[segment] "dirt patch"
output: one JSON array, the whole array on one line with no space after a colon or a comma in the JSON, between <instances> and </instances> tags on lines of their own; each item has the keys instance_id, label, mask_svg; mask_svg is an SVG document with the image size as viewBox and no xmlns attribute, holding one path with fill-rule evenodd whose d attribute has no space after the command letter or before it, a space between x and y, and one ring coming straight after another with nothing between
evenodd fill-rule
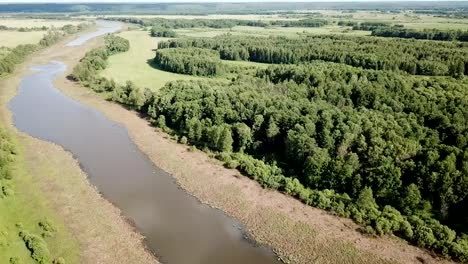
<instances>
[{"instance_id":1,"label":"dirt patch","mask_svg":"<svg viewBox=\"0 0 468 264\"><path fill-rule=\"evenodd\" d=\"M68 40L35 54L30 59L18 67L14 74L0 80L0 119L5 126L15 133L23 153L27 171L41 189L48 202L48 206L54 209L67 227L80 244L80 263L157 263L155 257L146 250L142 242L143 238L125 219L117 208L101 197L98 191L88 182L87 177L81 170L78 163L69 152L54 144L36 139L16 130L12 123L11 113L7 108L7 103L16 93L22 76L29 72L28 66L49 62L53 60L60 60L70 65L78 61L88 49L101 44L101 40L97 39L82 47L64 47Z\"/></svg>"},{"instance_id":2,"label":"dirt patch","mask_svg":"<svg viewBox=\"0 0 468 264\"><path fill-rule=\"evenodd\" d=\"M55 85L66 94L79 101L102 112L109 118L124 125L132 138L142 151L147 154L155 164L173 175L181 187L198 198L203 202L224 211L229 215L240 220L256 241L270 245L283 259L295 263L422 263L451 263L445 260L434 257L428 252L412 246L394 237L373 238L365 237L355 230L359 227L350 220L333 216L322 210L307 206L292 198L275 191L263 189L255 182L241 175L237 171L224 168L220 162L210 158L204 153L199 151L189 152L185 146L168 139L168 135L157 131L136 114L116 104L105 100L97 94L66 79L66 74L57 79Z\"/></svg>"}]
</instances>

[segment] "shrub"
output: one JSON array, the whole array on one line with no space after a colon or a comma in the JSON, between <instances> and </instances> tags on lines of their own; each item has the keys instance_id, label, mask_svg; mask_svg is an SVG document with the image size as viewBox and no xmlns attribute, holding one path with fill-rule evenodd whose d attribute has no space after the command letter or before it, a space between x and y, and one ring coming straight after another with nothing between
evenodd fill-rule
<instances>
[{"instance_id":1,"label":"shrub","mask_svg":"<svg viewBox=\"0 0 468 264\"><path fill-rule=\"evenodd\" d=\"M9 260L10 264L20 264L22 263L18 257L11 257Z\"/></svg>"},{"instance_id":2,"label":"shrub","mask_svg":"<svg viewBox=\"0 0 468 264\"><path fill-rule=\"evenodd\" d=\"M188 140L186 136L182 136L179 141L181 144L187 144L188 142Z\"/></svg>"},{"instance_id":3,"label":"shrub","mask_svg":"<svg viewBox=\"0 0 468 264\"><path fill-rule=\"evenodd\" d=\"M19 234L21 238L22 238L31 254L31 257L40 264L44 264L49 263L50 254L45 241L40 237L33 234L31 234L26 231L21 231Z\"/></svg>"},{"instance_id":4,"label":"shrub","mask_svg":"<svg viewBox=\"0 0 468 264\"><path fill-rule=\"evenodd\" d=\"M59 258L54 259L52 263L53 264L66 264L66 262L64 258L63 257L59 257Z\"/></svg>"}]
</instances>

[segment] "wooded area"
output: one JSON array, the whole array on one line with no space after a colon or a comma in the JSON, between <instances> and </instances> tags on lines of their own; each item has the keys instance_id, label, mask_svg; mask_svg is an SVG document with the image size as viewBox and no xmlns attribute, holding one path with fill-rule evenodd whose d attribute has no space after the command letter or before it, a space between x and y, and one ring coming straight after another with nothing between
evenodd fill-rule
<instances>
[{"instance_id":1,"label":"wooded area","mask_svg":"<svg viewBox=\"0 0 468 264\"><path fill-rule=\"evenodd\" d=\"M106 40L106 47L89 52L73 73L74 78L96 91L109 93L111 99L140 111L151 117L155 125L170 133L176 133L182 142L215 152L218 159L223 160L227 167L238 169L264 186L285 192L310 205L331 211L338 215L351 218L363 226L362 231L371 234L394 234L423 247L464 262L468 261L467 215L468 162L468 116L465 110L468 106L467 81L460 72L457 78L419 76L400 71L396 67L365 69L348 66L345 60L340 63L320 62L297 64L302 61L313 61L312 56L318 56L316 50L337 52L349 58L367 55L391 65L400 61L398 55L387 58L382 54L401 53L413 56L414 63L419 66L426 56L449 69L450 59L467 52L464 46L451 43L435 43L399 40L369 40L361 38L329 37L309 37L302 39L270 38L243 38L226 36L210 39L179 39L162 42L157 53L175 55L165 57L168 64L178 61L177 56L191 55L192 61L187 61L183 69L197 65L196 60L219 54L222 59L238 59L291 65L275 65L253 72L243 72L228 81L215 79L171 82L158 92L140 88L129 82L125 85L117 85L113 81L97 77L95 73L106 66L105 61L110 51L125 51L127 47L114 49L115 43L126 43L121 37L109 36ZM384 45L387 49L377 51L377 45ZM314 45L306 43L314 39Z\"/></svg>"},{"instance_id":2,"label":"wooded area","mask_svg":"<svg viewBox=\"0 0 468 264\"><path fill-rule=\"evenodd\" d=\"M464 44L444 42L428 42L399 39L387 39L352 36L308 36L297 38L271 37L267 38L257 37L246 38L242 36L223 35L218 37L210 38L186 38L170 40L165 42L159 42L158 49L181 47L182 48L193 47L218 50L221 59L230 60L247 60L256 62L280 64L295 64L318 60L333 62L367 69L399 71L404 71L411 74L436 76L447 75L456 77L468 74L468 45Z\"/></svg>"},{"instance_id":3,"label":"wooded area","mask_svg":"<svg viewBox=\"0 0 468 264\"><path fill-rule=\"evenodd\" d=\"M108 17L107 20L119 21L122 22L136 24L143 26L152 26L156 25L159 27L170 29L191 28L231 28L235 26L241 26L264 27L272 26L287 27L321 27L328 24L328 20L310 18L295 20L277 20L269 21L251 20L229 19L176 19L154 18L142 18Z\"/></svg>"}]
</instances>

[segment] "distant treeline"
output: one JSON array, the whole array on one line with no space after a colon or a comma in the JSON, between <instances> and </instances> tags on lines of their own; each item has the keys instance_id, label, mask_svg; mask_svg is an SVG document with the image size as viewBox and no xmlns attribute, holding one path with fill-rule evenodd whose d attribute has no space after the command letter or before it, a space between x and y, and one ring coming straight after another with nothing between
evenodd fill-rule
<instances>
[{"instance_id":1,"label":"distant treeline","mask_svg":"<svg viewBox=\"0 0 468 264\"><path fill-rule=\"evenodd\" d=\"M91 25L89 24L81 24L77 26L71 25L67 25L62 28L62 30L51 30L47 32L39 42L38 44L32 44L20 45L8 51L6 55L0 58L0 76L10 73L14 70L16 65L24 61L25 58L30 54L42 48L50 46L56 43L62 39L68 34L72 34L85 29Z\"/></svg>"},{"instance_id":2,"label":"distant treeline","mask_svg":"<svg viewBox=\"0 0 468 264\"><path fill-rule=\"evenodd\" d=\"M463 234L467 229L468 173L466 161L468 157L468 119L463 118L468 107L466 81L449 78L424 78L396 72L358 69L346 65L322 62L298 65L275 65L265 69L258 69L253 75L242 73L230 80L204 80L171 82L157 92L135 86L132 82L122 85L98 76L98 71L105 67L105 61L110 53L126 50L125 40L114 36L107 36L106 47L89 51L72 73L74 78L97 92L107 92L112 100L138 110L151 117L154 124L168 132L178 135L182 143L189 143L215 152L217 158L223 160L228 168L236 168L265 187L282 191L310 205L331 211L338 215L351 218L363 226L361 231L373 234L394 234L420 246L468 263L468 240ZM187 48L195 57L208 55L196 49ZM109 43L122 43L117 50ZM163 52L176 53L176 49L169 48Z\"/></svg>"},{"instance_id":3,"label":"distant treeline","mask_svg":"<svg viewBox=\"0 0 468 264\"><path fill-rule=\"evenodd\" d=\"M136 24L143 26L153 26L155 25L160 27L173 29L186 28L198 28L202 27L215 28L231 28L235 26L244 26L265 27L269 26L292 27L321 27L329 24L326 20L310 18L295 20L278 20L270 21L226 19L172 19L158 18L144 19L134 18L112 17L104 18L110 20Z\"/></svg>"},{"instance_id":4,"label":"distant treeline","mask_svg":"<svg viewBox=\"0 0 468 264\"><path fill-rule=\"evenodd\" d=\"M15 31L24 32L39 31L43 31L48 30L48 27L44 26L38 27L9 27L4 25L0 25L0 30L5 31Z\"/></svg>"},{"instance_id":5,"label":"distant treeline","mask_svg":"<svg viewBox=\"0 0 468 264\"><path fill-rule=\"evenodd\" d=\"M384 70L399 70L418 75L431 75L435 76L446 75L457 77L468 74L468 46L445 42L426 42L397 39L382 39L354 36L308 36L297 38L271 37L270 38L256 37L245 38L241 36L224 35L212 38L186 38L170 40L157 43L160 49L177 47L184 48L193 47L211 49L218 51L221 59L232 60L247 60L256 62L280 64L295 64L319 60L346 64L367 69Z\"/></svg>"},{"instance_id":6,"label":"distant treeline","mask_svg":"<svg viewBox=\"0 0 468 264\"><path fill-rule=\"evenodd\" d=\"M462 19L468 18L468 7L463 7L465 8L451 9L436 9L418 10L412 11L416 14L420 14L433 15L436 17L444 17Z\"/></svg>"},{"instance_id":7,"label":"distant treeline","mask_svg":"<svg viewBox=\"0 0 468 264\"><path fill-rule=\"evenodd\" d=\"M418 30L402 28L390 27L380 27L382 28L372 29L372 36L387 37L409 38L429 40L450 41L457 41L468 42L468 30L444 30L432 29Z\"/></svg>"},{"instance_id":8,"label":"distant treeline","mask_svg":"<svg viewBox=\"0 0 468 264\"><path fill-rule=\"evenodd\" d=\"M5 31L17 31L22 32L41 31L45 31L51 29L57 30L61 30L65 31L69 34L75 33L89 27L89 23L80 23L80 24L76 26L71 24L65 25L61 27L57 28L54 27L50 28L45 26L35 27L9 27L4 25L0 25L0 30Z\"/></svg>"}]
</instances>

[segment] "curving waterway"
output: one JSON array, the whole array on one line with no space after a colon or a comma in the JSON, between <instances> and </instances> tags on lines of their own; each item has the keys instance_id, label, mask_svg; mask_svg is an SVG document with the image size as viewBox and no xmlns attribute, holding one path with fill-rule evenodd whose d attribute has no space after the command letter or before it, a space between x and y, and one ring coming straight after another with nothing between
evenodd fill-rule
<instances>
[{"instance_id":1,"label":"curving waterway","mask_svg":"<svg viewBox=\"0 0 468 264\"><path fill-rule=\"evenodd\" d=\"M172 264L218 264L253 263L257 264L280 263L270 249L257 246L245 239L241 224L218 210L205 205L178 187L172 176L155 166L138 148L132 141L125 127L106 118L103 114L68 97L53 86L53 80L66 70L66 65L58 61L52 61L48 64L31 66L34 72L23 77L17 95L9 102L9 107L12 112L15 126L20 130L34 137L59 144L73 154L89 177L90 182L95 185L105 198L121 209L122 213L134 222L136 227L145 237L146 245L157 255L161 262ZM70 46L82 45L88 40L101 35L119 30L119 24L105 21L98 21L99 31L81 36L67 45Z\"/></svg>"}]
</instances>

